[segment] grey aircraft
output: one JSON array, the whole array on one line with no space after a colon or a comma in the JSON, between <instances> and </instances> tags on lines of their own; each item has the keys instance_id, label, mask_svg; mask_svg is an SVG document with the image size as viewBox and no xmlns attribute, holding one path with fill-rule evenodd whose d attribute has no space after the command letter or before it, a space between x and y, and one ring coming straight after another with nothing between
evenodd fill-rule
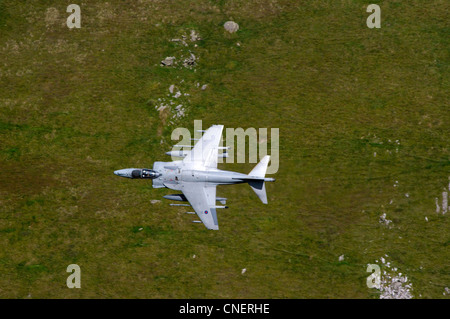
<instances>
[{"instance_id":1,"label":"grey aircraft","mask_svg":"<svg viewBox=\"0 0 450 319\"><path fill-rule=\"evenodd\" d=\"M166 195L162 197L170 200L190 202L188 204L170 204L174 206L192 206L201 221L193 222L203 222L207 229L219 230L216 209L229 207L226 206L217 206L216 201L226 205L226 198L216 197L216 186L221 185L228 185L242 183L248 183L263 203L268 204L265 186L265 182L272 182L276 179L265 177L266 172L270 158L268 155L264 156L248 175L231 171L219 170L217 166L219 156L226 157L227 153L219 153L219 149L227 149L219 146L222 135L223 125L213 125L207 130L190 151L171 151L166 154L185 158L181 160L170 162L155 162L152 169L145 169L131 168L114 171L117 176L135 179L151 179L153 188L168 188L174 190L181 191L181 194Z\"/></svg>"}]
</instances>

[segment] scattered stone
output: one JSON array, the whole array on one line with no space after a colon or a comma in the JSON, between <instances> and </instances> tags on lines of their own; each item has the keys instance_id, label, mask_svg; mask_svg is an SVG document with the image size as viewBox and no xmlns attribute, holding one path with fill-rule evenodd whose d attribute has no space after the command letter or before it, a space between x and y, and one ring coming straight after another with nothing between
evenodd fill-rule
<instances>
[{"instance_id":1,"label":"scattered stone","mask_svg":"<svg viewBox=\"0 0 450 319\"><path fill-rule=\"evenodd\" d=\"M191 41L193 42L201 40L200 36L197 34L195 30L191 30L190 37Z\"/></svg>"},{"instance_id":2,"label":"scattered stone","mask_svg":"<svg viewBox=\"0 0 450 319\"><path fill-rule=\"evenodd\" d=\"M243 270L242 268L241 274L244 274L246 272L246 268L244 268Z\"/></svg>"},{"instance_id":3,"label":"scattered stone","mask_svg":"<svg viewBox=\"0 0 450 319\"><path fill-rule=\"evenodd\" d=\"M412 284L407 283L408 280L406 276L397 275L392 276L389 274L387 274L381 278L380 289L381 292L380 299L412 299L413 297L412 292L411 294Z\"/></svg>"},{"instance_id":4,"label":"scattered stone","mask_svg":"<svg viewBox=\"0 0 450 319\"><path fill-rule=\"evenodd\" d=\"M181 118L179 117L184 117L185 116L184 109L182 109L178 111L176 115L176 117Z\"/></svg>"},{"instance_id":5,"label":"scattered stone","mask_svg":"<svg viewBox=\"0 0 450 319\"><path fill-rule=\"evenodd\" d=\"M390 268L390 262L386 262L386 260L382 257L379 259L389 268L389 272L385 271L380 276L380 283L379 287L375 287L381 291L380 299L413 299L412 290L412 284L408 282L407 276L400 273L396 273L398 269L395 267Z\"/></svg>"},{"instance_id":6,"label":"scattered stone","mask_svg":"<svg viewBox=\"0 0 450 319\"><path fill-rule=\"evenodd\" d=\"M159 106L155 106L157 107L157 111L160 112L164 111L167 107L168 109L168 105L162 104L158 107Z\"/></svg>"},{"instance_id":7,"label":"scattered stone","mask_svg":"<svg viewBox=\"0 0 450 319\"><path fill-rule=\"evenodd\" d=\"M174 38L176 39L171 39L171 42L179 42L184 46L188 46L187 42L185 40L186 36L185 38L185 35L183 39Z\"/></svg>"},{"instance_id":8,"label":"scattered stone","mask_svg":"<svg viewBox=\"0 0 450 319\"><path fill-rule=\"evenodd\" d=\"M390 225L388 224L392 223L392 221L387 219L386 217L386 213L383 213L379 218L379 223L386 225Z\"/></svg>"},{"instance_id":9,"label":"scattered stone","mask_svg":"<svg viewBox=\"0 0 450 319\"><path fill-rule=\"evenodd\" d=\"M226 21L224 25L225 30L229 32L230 33L234 33L238 31L239 30L239 26L236 22L232 21Z\"/></svg>"},{"instance_id":10,"label":"scattered stone","mask_svg":"<svg viewBox=\"0 0 450 319\"><path fill-rule=\"evenodd\" d=\"M171 42L177 42L176 46L181 45L189 48L178 47L177 53L172 53L176 56L169 56L162 60L160 65L166 67L188 68L196 71L195 67L198 61L198 57L189 49L193 46L197 47L197 44L192 43L202 40L198 32L191 29L188 37L185 33L179 37L170 39ZM168 117L172 119L184 117L187 109L185 104L191 101L187 98L179 98L182 97L189 97L190 93L181 93L176 85L172 84L169 88L169 94L163 98L158 98L158 101L154 108L160 112L160 117L163 116L164 118ZM169 120L170 125L174 124L174 121ZM185 82L182 79L180 83ZM199 83L197 83L197 87L199 87Z\"/></svg>"},{"instance_id":11,"label":"scattered stone","mask_svg":"<svg viewBox=\"0 0 450 319\"><path fill-rule=\"evenodd\" d=\"M438 202L438 198L436 196L435 200L436 206L436 213L440 213L440 207Z\"/></svg>"},{"instance_id":12,"label":"scattered stone","mask_svg":"<svg viewBox=\"0 0 450 319\"><path fill-rule=\"evenodd\" d=\"M177 58L173 57L166 57L165 59L161 61L161 65L164 66L172 66L174 64L174 60Z\"/></svg>"},{"instance_id":13,"label":"scattered stone","mask_svg":"<svg viewBox=\"0 0 450 319\"><path fill-rule=\"evenodd\" d=\"M193 53L190 53L190 56L183 61L183 66L187 68L192 68L196 63L197 58L196 57Z\"/></svg>"},{"instance_id":14,"label":"scattered stone","mask_svg":"<svg viewBox=\"0 0 450 319\"><path fill-rule=\"evenodd\" d=\"M206 84L204 84L201 88L201 90L204 90L202 91L206 90L206 89L208 85Z\"/></svg>"},{"instance_id":15,"label":"scattered stone","mask_svg":"<svg viewBox=\"0 0 450 319\"><path fill-rule=\"evenodd\" d=\"M342 256L339 256L339 262L343 261L344 259L344 255L340 255Z\"/></svg>"},{"instance_id":16,"label":"scattered stone","mask_svg":"<svg viewBox=\"0 0 450 319\"><path fill-rule=\"evenodd\" d=\"M450 183L449 181L448 189L448 191L446 187L442 193L442 202L440 207L439 202L439 198L437 197L435 198L436 208L436 213L440 213L442 207L442 214L445 215L450 209L448 198L449 197L448 194L450 191ZM450 178L449 176L449 180L450 182Z\"/></svg>"},{"instance_id":17,"label":"scattered stone","mask_svg":"<svg viewBox=\"0 0 450 319\"><path fill-rule=\"evenodd\" d=\"M442 214L446 214L448 209L448 194L445 190L442 194L442 207L443 209Z\"/></svg>"},{"instance_id":18,"label":"scattered stone","mask_svg":"<svg viewBox=\"0 0 450 319\"><path fill-rule=\"evenodd\" d=\"M150 200L151 204L156 204L161 202L161 200L151 200L151 202Z\"/></svg>"}]
</instances>

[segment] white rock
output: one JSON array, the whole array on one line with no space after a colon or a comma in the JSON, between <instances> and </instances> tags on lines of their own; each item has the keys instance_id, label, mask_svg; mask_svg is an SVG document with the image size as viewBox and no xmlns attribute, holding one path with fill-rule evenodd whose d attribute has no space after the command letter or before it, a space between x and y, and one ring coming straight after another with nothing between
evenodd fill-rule
<instances>
[{"instance_id":1,"label":"white rock","mask_svg":"<svg viewBox=\"0 0 450 319\"><path fill-rule=\"evenodd\" d=\"M344 259L344 255L340 255L342 256L339 256L339 261L343 261Z\"/></svg>"},{"instance_id":2,"label":"white rock","mask_svg":"<svg viewBox=\"0 0 450 319\"><path fill-rule=\"evenodd\" d=\"M443 210L442 213L445 214L447 213L448 207L448 194L445 190L442 194L442 206Z\"/></svg>"},{"instance_id":3,"label":"white rock","mask_svg":"<svg viewBox=\"0 0 450 319\"><path fill-rule=\"evenodd\" d=\"M172 66L174 62L174 60L177 58L173 57L166 57L165 59L161 61L161 65L164 66Z\"/></svg>"},{"instance_id":4,"label":"white rock","mask_svg":"<svg viewBox=\"0 0 450 319\"><path fill-rule=\"evenodd\" d=\"M191 30L190 37L191 41L194 42L200 40L201 40L201 39L198 34L197 34L195 30Z\"/></svg>"},{"instance_id":5,"label":"white rock","mask_svg":"<svg viewBox=\"0 0 450 319\"><path fill-rule=\"evenodd\" d=\"M242 268L241 274L244 274L246 272L246 268L244 268L243 270Z\"/></svg>"},{"instance_id":6,"label":"white rock","mask_svg":"<svg viewBox=\"0 0 450 319\"><path fill-rule=\"evenodd\" d=\"M168 106L163 104L162 105L158 107L157 111L161 112L167 108Z\"/></svg>"},{"instance_id":7,"label":"white rock","mask_svg":"<svg viewBox=\"0 0 450 319\"><path fill-rule=\"evenodd\" d=\"M188 68L192 68L196 63L197 58L196 57L194 54L190 53L190 57L183 60L183 66Z\"/></svg>"},{"instance_id":8,"label":"white rock","mask_svg":"<svg viewBox=\"0 0 450 319\"><path fill-rule=\"evenodd\" d=\"M436 213L439 213L440 211L440 207L438 202L438 198L436 196L435 200L436 206Z\"/></svg>"},{"instance_id":9,"label":"white rock","mask_svg":"<svg viewBox=\"0 0 450 319\"><path fill-rule=\"evenodd\" d=\"M379 223L387 225L389 225L392 221L387 219L386 217L386 213L383 213L379 218Z\"/></svg>"},{"instance_id":10,"label":"white rock","mask_svg":"<svg viewBox=\"0 0 450 319\"><path fill-rule=\"evenodd\" d=\"M232 21L226 21L224 25L225 30L229 32L230 33L234 33L238 31L239 30L239 26L236 22Z\"/></svg>"}]
</instances>

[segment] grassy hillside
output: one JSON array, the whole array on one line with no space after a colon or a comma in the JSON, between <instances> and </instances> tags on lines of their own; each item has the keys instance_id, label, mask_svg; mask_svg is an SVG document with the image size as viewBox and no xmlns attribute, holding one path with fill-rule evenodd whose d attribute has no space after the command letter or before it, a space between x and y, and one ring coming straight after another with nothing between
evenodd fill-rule
<instances>
[{"instance_id":1,"label":"grassy hillside","mask_svg":"<svg viewBox=\"0 0 450 319\"><path fill-rule=\"evenodd\" d=\"M443 216L442 198L449 186L449 26L444 1L256 1L167 1L81 1L81 29L68 29L66 7L75 1L26 1L1 0L0 11L0 298L379 298L379 291L366 287L367 264L378 263L383 271L390 271L379 259L384 256L410 280L415 298L446 298L443 293L450 283L449 212ZM203 120L203 127L222 123L227 128L280 128L280 165L275 182L267 185L269 204L264 206L247 185L218 187L218 196L228 197L230 209L219 212L220 231L208 231L200 224L193 224L183 208L170 207L167 200L150 202L174 191L151 188L150 182L118 178L111 172L124 167L151 167L153 162L171 160L163 153L171 149L171 131L177 127L193 128L193 120ZM382 9L381 29L368 29L366 7L377 2ZM194 67L161 67L160 61L171 55L179 62L191 52L198 58ZM81 289L67 289L67 265L75 263L81 267ZM186 116L174 119L168 109L160 112L156 109L169 100L183 104ZM224 164L220 168L248 173L255 164ZM222 24L229 20L237 21L241 29L233 35L225 32ZM188 95L175 99L168 89L172 85ZM194 43L188 38L192 29L202 38ZM391 223L387 226L378 221L383 213ZM176 40L187 35L186 46ZM441 210L436 214L436 200Z\"/></svg>"}]
</instances>

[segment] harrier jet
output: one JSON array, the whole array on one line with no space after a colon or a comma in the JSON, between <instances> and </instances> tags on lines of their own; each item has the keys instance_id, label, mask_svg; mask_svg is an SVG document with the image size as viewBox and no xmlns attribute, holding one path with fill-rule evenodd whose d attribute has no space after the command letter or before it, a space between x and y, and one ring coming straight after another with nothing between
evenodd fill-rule
<instances>
[{"instance_id":1,"label":"harrier jet","mask_svg":"<svg viewBox=\"0 0 450 319\"><path fill-rule=\"evenodd\" d=\"M174 206L192 206L201 221L193 222L203 222L207 229L219 230L216 209L229 207L225 206L216 206L216 200L226 205L226 198L216 197L216 186L221 185L226 185L244 183L248 183L263 203L267 205L267 197L265 187L265 182L274 182L275 178L265 178L270 156L264 156L248 175L230 171L221 170L217 168L219 156L226 157L227 153L218 152L227 148L219 146L224 125L213 125L207 130L190 151L173 151L166 154L185 158L183 160L168 162L155 162L152 169L143 169L131 168L118 170L113 173L119 176L134 179L151 179L153 188L167 188L181 192L181 194L166 195L164 198L177 201L186 201L190 204L170 204Z\"/></svg>"}]
</instances>

